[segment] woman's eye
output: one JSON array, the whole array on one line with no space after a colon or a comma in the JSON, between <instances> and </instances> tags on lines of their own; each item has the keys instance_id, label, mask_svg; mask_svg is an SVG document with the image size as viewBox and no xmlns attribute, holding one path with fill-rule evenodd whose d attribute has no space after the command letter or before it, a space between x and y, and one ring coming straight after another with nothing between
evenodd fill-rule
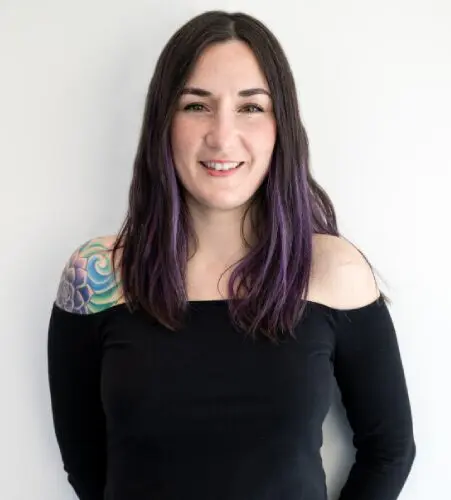
<instances>
[{"instance_id":1,"label":"woman's eye","mask_svg":"<svg viewBox=\"0 0 451 500\"><path fill-rule=\"evenodd\" d=\"M263 112L263 108L260 106L252 104L251 104L244 106L242 109L246 110L246 112L253 113Z\"/></svg>"},{"instance_id":2,"label":"woman's eye","mask_svg":"<svg viewBox=\"0 0 451 500\"><path fill-rule=\"evenodd\" d=\"M189 111L201 111L204 107L202 104L198 103L193 103L186 105L184 108L184 110Z\"/></svg>"},{"instance_id":3,"label":"woman's eye","mask_svg":"<svg viewBox=\"0 0 451 500\"><path fill-rule=\"evenodd\" d=\"M254 104L250 104L245 106L244 105L241 109L243 112L251 114L256 113L264 111L262 107ZM197 112L205 110L205 106L203 104L199 103L189 103L191 104L187 104L184 108L185 111L192 111Z\"/></svg>"}]
</instances>

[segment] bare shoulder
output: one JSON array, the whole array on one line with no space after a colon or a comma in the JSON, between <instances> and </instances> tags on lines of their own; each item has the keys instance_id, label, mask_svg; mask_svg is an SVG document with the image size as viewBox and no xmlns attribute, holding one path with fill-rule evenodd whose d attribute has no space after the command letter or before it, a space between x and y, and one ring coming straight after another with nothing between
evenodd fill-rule
<instances>
[{"instance_id":1,"label":"bare shoulder","mask_svg":"<svg viewBox=\"0 0 451 500\"><path fill-rule=\"evenodd\" d=\"M89 239L75 249L67 261L62 272L59 283L55 302L58 307L66 311L81 314L90 314L98 312L123 302L120 284L113 271L111 250L115 240L115 235L109 235Z\"/></svg>"},{"instance_id":2,"label":"bare shoulder","mask_svg":"<svg viewBox=\"0 0 451 500\"><path fill-rule=\"evenodd\" d=\"M381 295L372 270L362 254L354 245L344 238L330 235L323 235L315 234L313 240L312 287L314 300L336 309L352 309L362 307L375 301Z\"/></svg>"}]
</instances>

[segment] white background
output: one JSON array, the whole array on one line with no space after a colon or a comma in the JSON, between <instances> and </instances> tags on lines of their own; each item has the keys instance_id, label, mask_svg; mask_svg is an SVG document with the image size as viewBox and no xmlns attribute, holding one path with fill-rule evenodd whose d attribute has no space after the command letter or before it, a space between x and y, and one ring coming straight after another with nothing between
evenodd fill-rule
<instances>
[{"instance_id":1,"label":"white background","mask_svg":"<svg viewBox=\"0 0 451 500\"><path fill-rule=\"evenodd\" d=\"M74 497L66 480L53 431L47 381L46 348L48 318L62 268L73 250L89 238L116 232L125 213L129 185L147 88L158 55L171 34L190 17L209 9L241 10L258 17L272 29L285 48L297 81L302 117L310 139L313 173L335 202L341 231L364 251L384 279L380 286L393 299L392 314L396 325L411 399L418 456L400 499L409 500L444 498L448 495L451 439L449 419L451 274L450 269L449 220L451 213L451 5L449 0L381 0L377 2L345 0L209 1L98 1L0 1L0 210L2 282L0 289L0 476L0 497L5 500L66 500ZM323 460L331 499L336 497L351 464L353 451L341 407L335 402L324 426Z\"/></svg>"}]
</instances>

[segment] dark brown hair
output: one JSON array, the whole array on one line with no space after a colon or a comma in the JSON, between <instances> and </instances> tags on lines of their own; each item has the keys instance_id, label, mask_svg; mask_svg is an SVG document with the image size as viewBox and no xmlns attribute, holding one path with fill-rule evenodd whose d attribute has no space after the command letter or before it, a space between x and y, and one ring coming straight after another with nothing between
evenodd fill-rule
<instances>
[{"instance_id":1,"label":"dark brown hair","mask_svg":"<svg viewBox=\"0 0 451 500\"><path fill-rule=\"evenodd\" d=\"M277 129L277 135L270 168L264 181L253 197L251 207L257 207L252 223L258 241L233 271L229 284L229 310L235 326L252 335L258 332L277 342L277 332L292 332L304 312L312 259L312 233L339 235L334 207L327 194L312 177L309 166L309 146L306 132L300 118L295 82L286 56L277 39L264 24L247 14L210 11L195 17L181 27L170 39L160 55L148 90L141 132L129 194L128 211L114 246L114 254L119 247L123 248L120 273L124 297L130 306L139 306L172 331L182 326L187 300L184 278L189 258L188 241L197 242L190 219L181 184L174 168L170 139L170 128L176 105L182 90L200 55L209 45L234 40L242 40L252 49L267 80L272 97Z\"/></svg>"}]
</instances>

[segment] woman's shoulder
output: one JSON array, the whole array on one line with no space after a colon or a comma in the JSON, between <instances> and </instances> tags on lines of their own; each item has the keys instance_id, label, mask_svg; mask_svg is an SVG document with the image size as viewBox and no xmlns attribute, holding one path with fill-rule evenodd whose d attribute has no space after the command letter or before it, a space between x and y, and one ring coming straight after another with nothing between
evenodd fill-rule
<instances>
[{"instance_id":1,"label":"woman's shoulder","mask_svg":"<svg viewBox=\"0 0 451 500\"><path fill-rule=\"evenodd\" d=\"M66 261L60 277L55 301L55 305L68 312L83 314L92 314L122 303L123 299L120 281L113 267L111 251L116 240L116 235L106 235L89 239L76 247Z\"/></svg>"},{"instance_id":2,"label":"woman's shoulder","mask_svg":"<svg viewBox=\"0 0 451 500\"><path fill-rule=\"evenodd\" d=\"M323 304L331 308L344 310L360 308L375 301L381 295L372 269L363 255L355 246L343 237L323 234L313 234L312 269L308 296L309 300ZM61 309L82 314L88 314L109 308L124 302L119 275L114 273L111 251L117 238L116 233L92 238L75 248L66 262L61 275L55 302Z\"/></svg>"},{"instance_id":3,"label":"woman's shoulder","mask_svg":"<svg viewBox=\"0 0 451 500\"><path fill-rule=\"evenodd\" d=\"M373 271L366 259L358 248L342 236L315 234L313 238L312 272L310 290L311 288L310 298L314 301L319 302L331 308L347 310L363 307L373 302L379 297L380 293Z\"/></svg>"}]
</instances>

